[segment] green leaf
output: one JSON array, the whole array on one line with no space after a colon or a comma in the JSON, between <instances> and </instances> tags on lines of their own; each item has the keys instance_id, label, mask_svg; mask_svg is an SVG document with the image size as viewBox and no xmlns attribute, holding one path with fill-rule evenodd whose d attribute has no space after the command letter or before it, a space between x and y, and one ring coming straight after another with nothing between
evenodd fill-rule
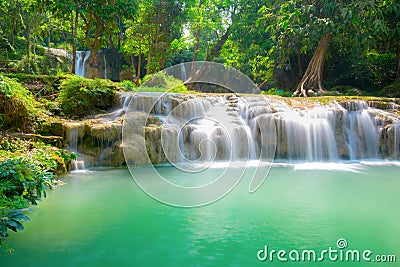
<instances>
[{"instance_id":1,"label":"green leaf","mask_svg":"<svg viewBox=\"0 0 400 267\"><path fill-rule=\"evenodd\" d=\"M24 230L24 227L22 223L16 220L12 220L14 219L10 220L13 221L15 223L15 227L16 229L21 231Z\"/></svg>"}]
</instances>

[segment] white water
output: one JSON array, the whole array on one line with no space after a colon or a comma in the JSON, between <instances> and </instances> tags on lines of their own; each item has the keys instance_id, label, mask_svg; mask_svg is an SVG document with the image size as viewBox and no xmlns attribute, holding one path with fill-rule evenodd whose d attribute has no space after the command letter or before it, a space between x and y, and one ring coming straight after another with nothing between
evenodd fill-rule
<instances>
[{"instance_id":1,"label":"white water","mask_svg":"<svg viewBox=\"0 0 400 267\"><path fill-rule=\"evenodd\" d=\"M85 77L85 66L88 59L90 55L90 51L89 50L87 51L77 51L76 54L76 64L75 62L76 75L83 77Z\"/></svg>"},{"instance_id":2,"label":"white water","mask_svg":"<svg viewBox=\"0 0 400 267\"><path fill-rule=\"evenodd\" d=\"M276 159L292 162L340 162L344 160L358 161L369 160L378 160L384 158L397 159L400 145L400 122L392 129L394 132L393 143L388 144L391 155L381 155L381 138L382 124L378 118L383 111L368 107L368 103L361 101L354 101L342 104L332 103L326 106L315 104L309 107L294 108L283 102L260 96L253 97L249 96L239 98L235 97L215 96L190 97L184 100L173 95L165 95L157 101L159 95L153 94L134 95L130 108L135 111L149 112L163 121L163 127L167 127L174 134L163 135L163 144L168 146L166 154L173 154L167 158L173 161L193 163L200 161L253 159L262 159L271 155L272 147L276 146ZM178 148L172 149L173 144L177 144Z\"/></svg>"},{"instance_id":3,"label":"white water","mask_svg":"<svg viewBox=\"0 0 400 267\"><path fill-rule=\"evenodd\" d=\"M68 139L69 150L77 154L77 158L74 160L72 160L71 164L72 170L76 171L81 170L85 170L85 164L84 160L79 157L78 149L79 135L79 130L78 125L72 124L71 123L67 129L67 133Z\"/></svg>"}]
</instances>

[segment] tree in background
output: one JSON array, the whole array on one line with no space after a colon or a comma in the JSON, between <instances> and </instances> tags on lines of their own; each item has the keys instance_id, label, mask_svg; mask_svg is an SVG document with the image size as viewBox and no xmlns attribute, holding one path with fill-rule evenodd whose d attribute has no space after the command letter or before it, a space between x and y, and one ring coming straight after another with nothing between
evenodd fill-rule
<instances>
[{"instance_id":1,"label":"tree in background","mask_svg":"<svg viewBox=\"0 0 400 267\"><path fill-rule=\"evenodd\" d=\"M105 0L100 3L96 0L83 0L79 2L79 14L83 21L83 30L86 44L89 48L92 67L92 78L96 78L98 66L96 55L97 51L108 42L114 31L120 31L119 19L124 18L128 18L133 17L134 13L136 10L136 3L132 0Z\"/></svg>"},{"instance_id":2,"label":"tree in background","mask_svg":"<svg viewBox=\"0 0 400 267\"><path fill-rule=\"evenodd\" d=\"M269 23L267 29L276 39L277 44L274 49L276 52L281 54L281 59L287 58L292 54L306 54L315 48L313 56L293 95L299 95L304 96L322 93L325 87L322 85L324 65L330 43L335 42L340 49L358 52L366 49L371 46L374 41L372 34L373 30L386 31L388 25L382 20L383 15L377 1L330 1L326 0L320 1L313 0L305 1L283 1L277 0L270 6L264 6L262 10L264 17ZM298 62L299 70L302 71L300 67L302 63ZM298 56L299 62L302 57Z\"/></svg>"},{"instance_id":3,"label":"tree in background","mask_svg":"<svg viewBox=\"0 0 400 267\"><path fill-rule=\"evenodd\" d=\"M182 33L182 26L184 18L183 9L183 1L142 0L138 2L138 12L132 19L125 21L128 26L126 33L126 37L123 46L124 53L138 57L137 76L141 76L140 69L143 57L147 57L146 68L146 73L153 73L166 67L166 63L171 51L171 44L175 39L179 39Z\"/></svg>"}]
</instances>

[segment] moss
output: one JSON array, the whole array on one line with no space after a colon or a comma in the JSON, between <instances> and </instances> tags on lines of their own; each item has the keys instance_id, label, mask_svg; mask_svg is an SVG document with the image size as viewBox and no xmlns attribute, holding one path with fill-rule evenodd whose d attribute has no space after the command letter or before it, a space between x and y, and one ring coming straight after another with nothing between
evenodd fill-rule
<instances>
[{"instance_id":1,"label":"moss","mask_svg":"<svg viewBox=\"0 0 400 267\"><path fill-rule=\"evenodd\" d=\"M6 136L0 139L0 162L4 161L11 158L22 158L24 161L39 167L41 170L53 173L58 175L66 173L71 162L76 156L76 155L59 148L46 144L40 140L35 141L34 139L28 140Z\"/></svg>"},{"instance_id":2,"label":"moss","mask_svg":"<svg viewBox=\"0 0 400 267\"><path fill-rule=\"evenodd\" d=\"M21 73L14 73L12 74L5 74L7 77L15 79L26 87L35 95L40 97L45 96L49 96L56 93L60 90L60 86L62 82L71 76L65 74L61 75L40 75Z\"/></svg>"},{"instance_id":3,"label":"moss","mask_svg":"<svg viewBox=\"0 0 400 267\"><path fill-rule=\"evenodd\" d=\"M27 132L34 132L36 119L44 114L40 109L40 103L36 101L30 92L18 82L16 80L0 75L0 117L1 115L0 129L17 129Z\"/></svg>"},{"instance_id":4,"label":"moss","mask_svg":"<svg viewBox=\"0 0 400 267\"><path fill-rule=\"evenodd\" d=\"M64 130L63 121L55 118L52 118L48 120L44 120L39 123L37 128L37 132L42 135L61 136L61 137L64 136Z\"/></svg>"}]
</instances>

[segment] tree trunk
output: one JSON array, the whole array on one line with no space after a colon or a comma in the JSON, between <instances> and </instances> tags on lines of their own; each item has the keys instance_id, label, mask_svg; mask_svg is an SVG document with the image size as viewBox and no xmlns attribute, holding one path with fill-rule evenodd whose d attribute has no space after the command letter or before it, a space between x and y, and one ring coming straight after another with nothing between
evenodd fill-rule
<instances>
[{"instance_id":1,"label":"tree trunk","mask_svg":"<svg viewBox=\"0 0 400 267\"><path fill-rule=\"evenodd\" d=\"M193 50L194 55L193 58L193 64L198 58L198 52L200 40L200 36L201 30L200 25L197 25L197 28L195 36L195 42ZM198 17L200 17L201 12L202 0L199 0L198 5Z\"/></svg>"},{"instance_id":2,"label":"tree trunk","mask_svg":"<svg viewBox=\"0 0 400 267\"><path fill-rule=\"evenodd\" d=\"M79 20L79 5L77 5L76 8L75 13L75 17L73 29L73 35L72 54L72 74L76 74L76 60L77 42L77 32Z\"/></svg>"},{"instance_id":3,"label":"tree trunk","mask_svg":"<svg viewBox=\"0 0 400 267\"><path fill-rule=\"evenodd\" d=\"M97 73L98 67L97 58L96 56L97 52L94 48L90 47L90 57L91 61L92 73L91 78L93 79L97 78Z\"/></svg>"},{"instance_id":4,"label":"tree trunk","mask_svg":"<svg viewBox=\"0 0 400 267\"><path fill-rule=\"evenodd\" d=\"M30 69L30 52L31 48L30 37L30 25L29 16L28 14L25 23L26 24L25 27L26 28L27 48L26 46L27 50L26 53L27 57L27 61L28 69Z\"/></svg>"},{"instance_id":5,"label":"tree trunk","mask_svg":"<svg viewBox=\"0 0 400 267\"><path fill-rule=\"evenodd\" d=\"M151 74L151 68L152 70L151 65L151 45L149 42L148 51L147 59L146 70L146 74Z\"/></svg>"},{"instance_id":6,"label":"tree trunk","mask_svg":"<svg viewBox=\"0 0 400 267\"><path fill-rule=\"evenodd\" d=\"M398 53L397 56L398 65L396 75L396 79L399 80L400 80L400 53Z\"/></svg>"},{"instance_id":7,"label":"tree trunk","mask_svg":"<svg viewBox=\"0 0 400 267\"><path fill-rule=\"evenodd\" d=\"M141 51L138 56L138 62L137 71L137 75L136 75L138 78L139 80L141 76L141 60L142 56L141 55Z\"/></svg>"},{"instance_id":8,"label":"tree trunk","mask_svg":"<svg viewBox=\"0 0 400 267\"><path fill-rule=\"evenodd\" d=\"M297 55L298 67L299 77L301 77L303 72L302 63L302 57L300 52L299 51Z\"/></svg>"},{"instance_id":9,"label":"tree trunk","mask_svg":"<svg viewBox=\"0 0 400 267\"><path fill-rule=\"evenodd\" d=\"M306 97L312 95L319 94L325 90L322 84L324 64L325 62L327 50L332 37L331 38L330 32L324 35L319 43L317 48L302 78L293 95L295 96L297 95Z\"/></svg>"},{"instance_id":10,"label":"tree trunk","mask_svg":"<svg viewBox=\"0 0 400 267\"><path fill-rule=\"evenodd\" d=\"M210 51L207 55L206 60L207 61L211 61L220 54L220 50L221 51L223 46L229 37L231 29L231 27L228 27L228 28L224 34L221 37L216 44Z\"/></svg>"}]
</instances>

